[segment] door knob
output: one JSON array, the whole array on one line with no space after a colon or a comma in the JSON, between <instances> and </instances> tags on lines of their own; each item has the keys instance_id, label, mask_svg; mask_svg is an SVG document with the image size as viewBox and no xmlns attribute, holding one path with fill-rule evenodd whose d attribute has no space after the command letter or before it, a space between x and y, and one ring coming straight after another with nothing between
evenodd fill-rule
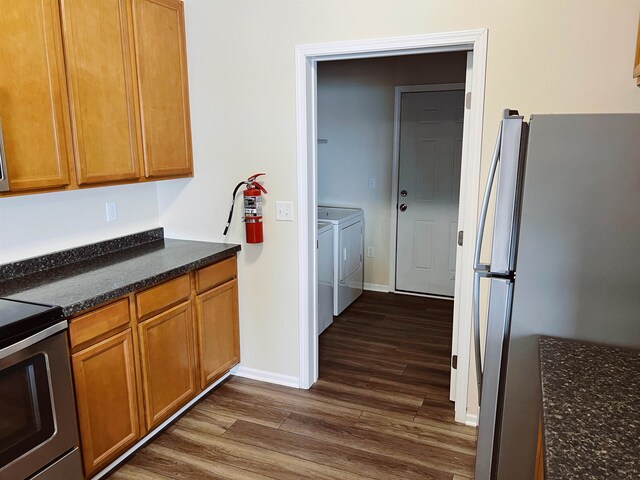
<instances>
[{"instance_id":1,"label":"door knob","mask_svg":"<svg viewBox=\"0 0 640 480\"><path fill-rule=\"evenodd\" d=\"M404 212L405 211L407 210L407 205L405 204L401 204L399 207L400 211Z\"/></svg>"}]
</instances>

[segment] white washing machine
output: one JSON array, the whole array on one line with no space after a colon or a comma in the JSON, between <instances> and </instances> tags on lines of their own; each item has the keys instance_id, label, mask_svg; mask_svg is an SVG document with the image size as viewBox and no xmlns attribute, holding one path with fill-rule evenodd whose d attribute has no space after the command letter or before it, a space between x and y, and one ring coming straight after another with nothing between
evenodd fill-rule
<instances>
[{"instance_id":1,"label":"white washing machine","mask_svg":"<svg viewBox=\"0 0 640 480\"><path fill-rule=\"evenodd\" d=\"M363 290L364 234L364 213L362 209L325 206L318 206L318 221L331 223L333 227L333 254L334 258L333 269L334 280L333 285L333 315L337 316L356 299L361 295Z\"/></svg>"},{"instance_id":2,"label":"white washing machine","mask_svg":"<svg viewBox=\"0 0 640 480\"><path fill-rule=\"evenodd\" d=\"M334 283L333 232L333 224L319 221L317 225L318 242L317 244L318 308L318 336L333 322L333 287Z\"/></svg>"}]
</instances>

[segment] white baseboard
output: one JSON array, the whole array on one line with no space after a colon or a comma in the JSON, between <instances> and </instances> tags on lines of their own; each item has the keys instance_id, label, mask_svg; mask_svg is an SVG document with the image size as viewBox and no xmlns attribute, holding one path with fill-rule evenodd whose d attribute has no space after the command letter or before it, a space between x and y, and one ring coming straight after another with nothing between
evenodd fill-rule
<instances>
[{"instance_id":1,"label":"white baseboard","mask_svg":"<svg viewBox=\"0 0 640 480\"><path fill-rule=\"evenodd\" d=\"M285 375L277 373L252 368L241 365L238 365L231 370L231 374L241 377L290 387L299 388L299 378L294 376Z\"/></svg>"},{"instance_id":2,"label":"white baseboard","mask_svg":"<svg viewBox=\"0 0 640 480\"><path fill-rule=\"evenodd\" d=\"M466 412L465 424L469 426L476 427L478 426L478 416L477 414Z\"/></svg>"},{"instance_id":3,"label":"white baseboard","mask_svg":"<svg viewBox=\"0 0 640 480\"><path fill-rule=\"evenodd\" d=\"M388 293L390 290L388 285L373 284L369 283L364 283L363 285L363 289L367 291L372 291Z\"/></svg>"}]
</instances>

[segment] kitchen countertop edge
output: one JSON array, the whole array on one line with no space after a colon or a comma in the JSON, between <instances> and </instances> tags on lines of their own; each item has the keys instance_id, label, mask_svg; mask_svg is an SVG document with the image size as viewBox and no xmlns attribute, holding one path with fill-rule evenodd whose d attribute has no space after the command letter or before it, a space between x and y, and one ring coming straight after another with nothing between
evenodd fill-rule
<instances>
[{"instance_id":1,"label":"kitchen countertop edge","mask_svg":"<svg viewBox=\"0 0 640 480\"><path fill-rule=\"evenodd\" d=\"M130 293L143 290L154 286L177 277L181 275L216 263L232 256L240 250L240 245L234 245L225 250L168 270L153 276L133 282L116 289L102 293L83 301L61 306L66 317L71 317L76 316L88 310L124 296Z\"/></svg>"},{"instance_id":2,"label":"kitchen countertop edge","mask_svg":"<svg viewBox=\"0 0 640 480\"><path fill-rule=\"evenodd\" d=\"M0 273L7 277L0 281L0 297L26 302L60 306L66 318L71 318L96 307L134 292L141 291L195 270L217 263L235 255L241 250L241 246L236 244L165 238L160 227L149 230L18 261L0 266Z\"/></svg>"}]
</instances>

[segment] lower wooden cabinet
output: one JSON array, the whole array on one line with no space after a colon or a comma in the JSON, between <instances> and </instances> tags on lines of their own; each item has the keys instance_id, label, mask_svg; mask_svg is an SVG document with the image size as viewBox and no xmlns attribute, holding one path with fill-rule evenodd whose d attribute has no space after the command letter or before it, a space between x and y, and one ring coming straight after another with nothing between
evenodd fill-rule
<instances>
[{"instance_id":1,"label":"lower wooden cabinet","mask_svg":"<svg viewBox=\"0 0 640 480\"><path fill-rule=\"evenodd\" d=\"M70 320L69 337L85 476L89 478L114 460L150 431L171 416L205 388L239 362L238 293L235 256L194 272L186 274L140 292L133 293Z\"/></svg>"},{"instance_id":2,"label":"lower wooden cabinet","mask_svg":"<svg viewBox=\"0 0 640 480\"><path fill-rule=\"evenodd\" d=\"M134 354L131 328L72 355L72 363L85 473L88 476L107 464L134 443L140 437Z\"/></svg>"},{"instance_id":3,"label":"lower wooden cabinet","mask_svg":"<svg viewBox=\"0 0 640 480\"><path fill-rule=\"evenodd\" d=\"M196 297L196 317L200 373L200 387L204 388L228 370L239 362L239 337L237 281L235 279Z\"/></svg>"},{"instance_id":4,"label":"lower wooden cabinet","mask_svg":"<svg viewBox=\"0 0 640 480\"><path fill-rule=\"evenodd\" d=\"M194 344L190 302L186 302L141 323L138 327L146 424L148 429L155 427L177 410L196 394Z\"/></svg>"}]
</instances>

